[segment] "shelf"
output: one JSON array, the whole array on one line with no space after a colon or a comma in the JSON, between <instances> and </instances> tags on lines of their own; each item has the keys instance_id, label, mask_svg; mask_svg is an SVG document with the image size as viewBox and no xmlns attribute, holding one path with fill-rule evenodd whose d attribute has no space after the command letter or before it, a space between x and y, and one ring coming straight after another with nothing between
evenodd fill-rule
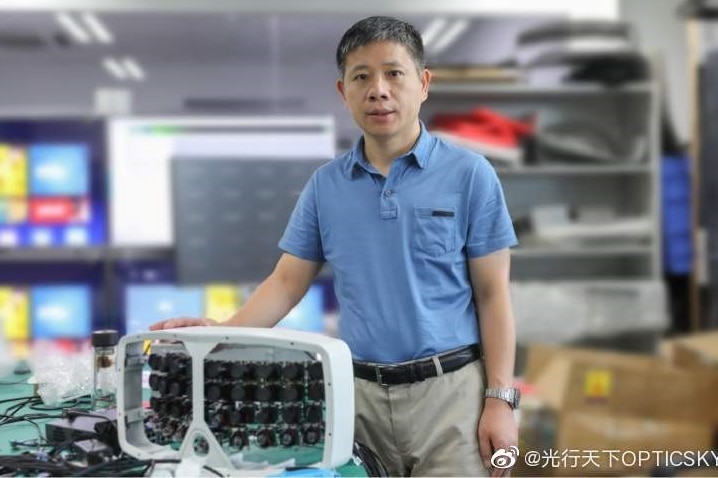
<instances>
[{"instance_id":1,"label":"shelf","mask_svg":"<svg viewBox=\"0 0 718 478\"><path fill-rule=\"evenodd\" d=\"M653 253L653 248L649 245L624 245L626 246L584 247L568 246L560 249L553 247L528 246L523 248L519 247L512 250L511 255L515 258L547 258L570 257L599 258L621 256L638 256L649 255Z\"/></svg>"},{"instance_id":2,"label":"shelf","mask_svg":"<svg viewBox=\"0 0 718 478\"><path fill-rule=\"evenodd\" d=\"M594 96L601 98L608 94L650 94L654 88L652 84L643 82L615 88L611 88L596 84L580 84L549 86L533 86L522 84L484 84L473 82L443 82L439 83L432 83L429 90L429 94L451 95L504 96L518 96L522 97L541 96Z\"/></svg>"},{"instance_id":3,"label":"shelf","mask_svg":"<svg viewBox=\"0 0 718 478\"><path fill-rule=\"evenodd\" d=\"M81 261L94 262L103 260L105 255L106 249L103 247L78 247L76 248L22 248L0 249L0 262L52 262Z\"/></svg>"},{"instance_id":4,"label":"shelf","mask_svg":"<svg viewBox=\"0 0 718 478\"><path fill-rule=\"evenodd\" d=\"M0 263L5 262L101 262L107 260L119 261L126 260L167 260L173 258L173 249L169 247L165 248L152 248L92 247L79 247L75 248L22 248L0 249Z\"/></svg>"},{"instance_id":5,"label":"shelf","mask_svg":"<svg viewBox=\"0 0 718 478\"><path fill-rule=\"evenodd\" d=\"M559 175L585 175L589 176L602 175L639 175L652 173L651 167L644 163L639 164L621 165L614 164L598 165L593 164L589 165L573 165L563 164L559 165L527 166L514 168L498 167L495 168L499 176L517 176L544 175L548 176Z\"/></svg>"},{"instance_id":6,"label":"shelf","mask_svg":"<svg viewBox=\"0 0 718 478\"><path fill-rule=\"evenodd\" d=\"M170 246L164 247L159 247L155 246L151 247L127 247L113 246L108 249L108 259L115 261L132 260L170 260L174 258L175 248Z\"/></svg>"}]
</instances>

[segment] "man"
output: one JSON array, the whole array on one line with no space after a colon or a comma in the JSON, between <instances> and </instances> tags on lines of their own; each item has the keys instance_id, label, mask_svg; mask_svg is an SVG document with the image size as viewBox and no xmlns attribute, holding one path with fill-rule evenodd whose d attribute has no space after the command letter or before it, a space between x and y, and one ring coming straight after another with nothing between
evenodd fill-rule
<instances>
[{"instance_id":1,"label":"man","mask_svg":"<svg viewBox=\"0 0 718 478\"><path fill-rule=\"evenodd\" d=\"M485 158L431 136L418 118L420 106L427 98L431 75L424 64L421 36L410 24L388 17L370 17L353 25L339 42L336 58L340 74L336 89L364 134L353 149L318 169L301 194L279 245L284 252L272 273L226 325L272 327L301 299L326 260L332 267L340 309L339 336L348 343L355 360L356 438L376 451L393 476L462 475L487 474L500 477L507 471L490 467L491 453L517 444L517 427L510 402L515 350L515 331L509 295L510 246L517 243L498 179ZM154 325L153 329L213 323L206 319L173 319ZM487 386L493 396L483 399Z\"/></svg>"}]
</instances>

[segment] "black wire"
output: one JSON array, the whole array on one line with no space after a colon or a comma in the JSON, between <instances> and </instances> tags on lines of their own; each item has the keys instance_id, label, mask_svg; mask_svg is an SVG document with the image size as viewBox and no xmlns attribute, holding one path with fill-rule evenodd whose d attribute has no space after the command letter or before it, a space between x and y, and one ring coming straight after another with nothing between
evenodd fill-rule
<instances>
[{"instance_id":1,"label":"black wire","mask_svg":"<svg viewBox=\"0 0 718 478\"><path fill-rule=\"evenodd\" d=\"M25 400L30 401L28 400L33 400L37 398L36 396L27 396L25 397L19 397L7 399L0 400L0 404L7 403L15 401Z\"/></svg>"},{"instance_id":2,"label":"black wire","mask_svg":"<svg viewBox=\"0 0 718 478\"><path fill-rule=\"evenodd\" d=\"M354 455L355 455L362 461L369 476L376 477L386 477L390 476L386 467L377 454L373 450L363 443L355 441L353 448Z\"/></svg>"},{"instance_id":3,"label":"black wire","mask_svg":"<svg viewBox=\"0 0 718 478\"><path fill-rule=\"evenodd\" d=\"M89 404L89 400L86 401L84 398L80 397L63 402L58 406L50 406L43 403L41 399L38 399L36 403L30 405L29 408L33 410L40 411L53 411L64 410L78 405L85 404Z\"/></svg>"},{"instance_id":4,"label":"black wire","mask_svg":"<svg viewBox=\"0 0 718 478\"><path fill-rule=\"evenodd\" d=\"M145 467L142 473L146 473L148 469L154 468L156 464L177 464L181 461L177 459L143 460L139 460L129 457L125 457L118 460L103 463L88 467L73 476L100 476L99 473L105 471L110 471L119 474L143 466ZM224 475L214 468L203 464L204 469L217 476L223 477Z\"/></svg>"}]
</instances>

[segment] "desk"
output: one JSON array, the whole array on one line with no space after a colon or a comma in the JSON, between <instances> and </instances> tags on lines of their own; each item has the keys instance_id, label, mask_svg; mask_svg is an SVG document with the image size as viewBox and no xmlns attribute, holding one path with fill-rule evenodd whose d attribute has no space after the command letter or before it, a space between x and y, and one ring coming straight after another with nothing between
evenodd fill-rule
<instances>
[{"instance_id":1,"label":"desk","mask_svg":"<svg viewBox=\"0 0 718 478\"><path fill-rule=\"evenodd\" d=\"M13 440L20 441L44 437L44 424L46 420L38 420L37 423L43 435L38 436L38 428L30 422L22 422L6 425L0 427L0 455L18 454L28 449L13 450L9 443ZM3 402L7 400L33 396L33 386L26 384L28 375L10 375L0 382L0 409L3 413L10 407L21 402L17 401ZM366 477L367 473L363 467L350 463L338 468L337 472L344 477ZM17 416L29 413L42 413L25 407L18 412ZM45 413L59 415L60 411L49 410Z\"/></svg>"}]
</instances>

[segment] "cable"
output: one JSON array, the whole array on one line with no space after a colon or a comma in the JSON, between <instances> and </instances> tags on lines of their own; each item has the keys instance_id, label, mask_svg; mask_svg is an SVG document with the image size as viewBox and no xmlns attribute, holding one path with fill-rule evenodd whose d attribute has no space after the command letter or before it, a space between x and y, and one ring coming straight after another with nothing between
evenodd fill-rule
<instances>
[{"instance_id":1,"label":"cable","mask_svg":"<svg viewBox=\"0 0 718 478\"><path fill-rule=\"evenodd\" d=\"M376 453L367 446L360 442L355 441L353 447L353 454L361 461L369 476L376 477L386 477L390 476L388 471L384 464Z\"/></svg>"},{"instance_id":2,"label":"cable","mask_svg":"<svg viewBox=\"0 0 718 478\"><path fill-rule=\"evenodd\" d=\"M144 467L143 474L152 469L158 464L179 464L181 460L175 459L145 460L138 460L128 456L124 456L117 460L106 462L86 468L73 476L115 476L124 472L135 469L139 467ZM224 475L213 467L203 465L204 469L217 476L223 477ZM108 472L108 475L102 475L101 472Z\"/></svg>"}]
</instances>

